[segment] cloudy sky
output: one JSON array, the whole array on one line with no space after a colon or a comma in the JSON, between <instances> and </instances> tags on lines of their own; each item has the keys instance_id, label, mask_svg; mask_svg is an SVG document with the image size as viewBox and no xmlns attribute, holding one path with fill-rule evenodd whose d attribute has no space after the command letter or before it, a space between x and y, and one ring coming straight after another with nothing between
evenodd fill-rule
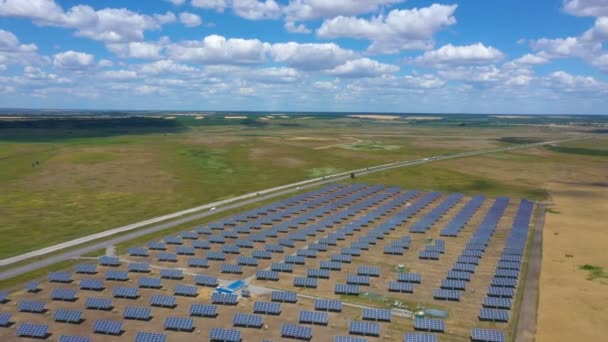
<instances>
[{"instance_id":1,"label":"cloudy sky","mask_svg":"<svg viewBox=\"0 0 608 342\"><path fill-rule=\"evenodd\" d=\"M608 0L452 0L223 0L0 0L0 107L45 108L227 110L514 113L575 113L608 114L608 51L603 44L608 41Z\"/></svg>"}]
</instances>

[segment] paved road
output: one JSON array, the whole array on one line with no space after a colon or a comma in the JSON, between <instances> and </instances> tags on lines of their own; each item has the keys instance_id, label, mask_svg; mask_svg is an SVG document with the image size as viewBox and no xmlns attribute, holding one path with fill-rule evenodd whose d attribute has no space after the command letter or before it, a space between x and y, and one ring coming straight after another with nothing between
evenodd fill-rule
<instances>
[{"instance_id":1,"label":"paved road","mask_svg":"<svg viewBox=\"0 0 608 342\"><path fill-rule=\"evenodd\" d=\"M12 269L0 273L0 281L16 276L113 245L135 239L139 237L197 220L224 211L237 208L312 187L347 179L354 173L359 176L392 169L422 164L442 160L494 153L560 143L574 140L589 139L587 138L575 138L520 145L502 148L478 150L418 159L407 161L397 161L392 163L344 172L328 176L307 180L256 192L170 214L102 232L6 259L0 260L0 266L6 266L32 258L63 250L121 233L130 231L159 222L166 221L146 228L140 229L125 235L59 254ZM216 207L215 211L209 210Z\"/></svg>"}]
</instances>

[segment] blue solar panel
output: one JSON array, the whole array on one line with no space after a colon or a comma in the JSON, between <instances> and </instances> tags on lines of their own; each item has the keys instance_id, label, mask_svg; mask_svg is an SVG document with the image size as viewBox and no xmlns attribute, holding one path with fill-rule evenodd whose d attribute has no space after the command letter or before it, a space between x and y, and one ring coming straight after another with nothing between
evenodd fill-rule
<instances>
[{"instance_id":1,"label":"blue solar panel","mask_svg":"<svg viewBox=\"0 0 608 342\"><path fill-rule=\"evenodd\" d=\"M139 320L143 320L148 321L151 317L151 310L150 308L138 307L132 307L130 306L125 308L123 312L123 318L126 319Z\"/></svg>"},{"instance_id":2,"label":"blue solar panel","mask_svg":"<svg viewBox=\"0 0 608 342\"><path fill-rule=\"evenodd\" d=\"M515 289L511 288L503 287L499 287L491 286L488 290L487 295L492 297L496 297L513 298L515 295Z\"/></svg>"},{"instance_id":3,"label":"blue solar panel","mask_svg":"<svg viewBox=\"0 0 608 342\"><path fill-rule=\"evenodd\" d=\"M152 295L150 299L150 305L152 306L170 308L174 308L176 305L176 299L174 296L160 295Z\"/></svg>"},{"instance_id":4,"label":"blue solar panel","mask_svg":"<svg viewBox=\"0 0 608 342\"><path fill-rule=\"evenodd\" d=\"M150 272L150 264L148 263L130 263L128 266L128 270L129 272L144 273Z\"/></svg>"},{"instance_id":5,"label":"blue solar panel","mask_svg":"<svg viewBox=\"0 0 608 342\"><path fill-rule=\"evenodd\" d=\"M55 313L54 317L54 321L57 322L74 323L78 324L81 322L83 314L82 311L78 310L58 309Z\"/></svg>"},{"instance_id":6,"label":"blue solar panel","mask_svg":"<svg viewBox=\"0 0 608 342\"><path fill-rule=\"evenodd\" d=\"M230 294L224 293L214 292L211 299L213 304L232 305L236 305L238 302L238 296L234 294Z\"/></svg>"},{"instance_id":7,"label":"blue solar panel","mask_svg":"<svg viewBox=\"0 0 608 342\"><path fill-rule=\"evenodd\" d=\"M243 269L241 265L229 264L223 264L220 269L221 273L236 274L241 274L243 273Z\"/></svg>"},{"instance_id":8,"label":"blue solar panel","mask_svg":"<svg viewBox=\"0 0 608 342\"><path fill-rule=\"evenodd\" d=\"M379 277L380 273L380 269L379 267L371 266L359 266L357 270L357 274L359 275L366 276Z\"/></svg>"},{"instance_id":9,"label":"blue solar panel","mask_svg":"<svg viewBox=\"0 0 608 342\"><path fill-rule=\"evenodd\" d=\"M459 301L460 299L460 292L456 290L435 289L433 295L434 299L439 300Z\"/></svg>"},{"instance_id":10,"label":"blue solar panel","mask_svg":"<svg viewBox=\"0 0 608 342\"><path fill-rule=\"evenodd\" d=\"M309 340L312 338L312 329L310 328L292 324L284 323L281 328L281 336L287 338L291 338Z\"/></svg>"},{"instance_id":11,"label":"blue solar panel","mask_svg":"<svg viewBox=\"0 0 608 342\"><path fill-rule=\"evenodd\" d=\"M129 256L146 257L148 257L149 256L148 249L143 247L132 247L128 249L128 252Z\"/></svg>"},{"instance_id":12,"label":"blue solar panel","mask_svg":"<svg viewBox=\"0 0 608 342\"><path fill-rule=\"evenodd\" d=\"M511 278L504 278L494 277L491 282L491 286L502 287L516 288L517 286L517 279Z\"/></svg>"},{"instance_id":13,"label":"blue solar panel","mask_svg":"<svg viewBox=\"0 0 608 342\"><path fill-rule=\"evenodd\" d=\"M272 263L271 268L272 271L282 272L286 272L289 273L293 272L293 264L277 263Z\"/></svg>"},{"instance_id":14,"label":"blue solar panel","mask_svg":"<svg viewBox=\"0 0 608 342\"><path fill-rule=\"evenodd\" d=\"M107 266L119 266L120 264L120 260L118 257L106 256L100 256L98 260L100 265Z\"/></svg>"},{"instance_id":15,"label":"blue solar panel","mask_svg":"<svg viewBox=\"0 0 608 342\"><path fill-rule=\"evenodd\" d=\"M179 317L167 317L165 320L164 327L166 330L185 331L194 331L194 323L193 319L189 318Z\"/></svg>"},{"instance_id":16,"label":"blue solar panel","mask_svg":"<svg viewBox=\"0 0 608 342\"><path fill-rule=\"evenodd\" d=\"M217 328L213 328L210 330L209 337L210 341L215 342L241 342L241 331L233 329Z\"/></svg>"},{"instance_id":17,"label":"blue solar panel","mask_svg":"<svg viewBox=\"0 0 608 342\"><path fill-rule=\"evenodd\" d=\"M168 337L164 334L160 333L142 332L138 332L135 338L135 342L166 342Z\"/></svg>"},{"instance_id":18,"label":"blue solar panel","mask_svg":"<svg viewBox=\"0 0 608 342\"><path fill-rule=\"evenodd\" d=\"M39 284L40 286L40 282L36 280L34 280L27 283L26 282L25 288L27 289L27 293L28 292L36 293L40 291Z\"/></svg>"},{"instance_id":19,"label":"blue solar panel","mask_svg":"<svg viewBox=\"0 0 608 342\"><path fill-rule=\"evenodd\" d=\"M17 329L17 336L20 337L46 338L49 329L48 325L28 323L21 323Z\"/></svg>"},{"instance_id":20,"label":"blue solar panel","mask_svg":"<svg viewBox=\"0 0 608 342\"><path fill-rule=\"evenodd\" d=\"M483 307L487 308L506 309L511 309L512 305L512 300L508 298L489 297L485 297L483 303Z\"/></svg>"},{"instance_id":21,"label":"blue solar panel","mask_svg":"<svg viewBox=\"0 0 608 342\"><path fill-rule=\"evenodd\" d=\"M183 279L183 271L178 269L162 269L160 272L160 276L161 278L170 279L176 279L178 280Z\"/></svg>"},{"instance_id":22,"label":"blue solar panel","mask_svg":"<svg viewBox=\"0 0 608 342\"><path fill-rule=\"evenodd\" d=\"M508 322L509 318L509 311L507 310L481 308L478 316L479 320L485 321L500 322Z\"/></svg>"},{"instance_id":23,"label":"blue solar panel","mask_svg":"<svg viewBox=\"0 0 608 342\"><path fill-rule=\"evenodd\" d=\"M354 335L375 336L380 336L380 328L379 324L371 322L359 321L351 321L349 325L349 333Z\"/></svg>"},{"instance_id":24,"label":"blue solar panel","mask_svg":"<svg viewBox=\"0 0 608 342\"><path fill-rule=\"evenodd\" d=\"M77 291L73 289L59 288L58 289L54 289L51 294L51 299L53 300L72 301L76 300L76 293Z\"/></svg>"},{"instance_id":25,"label":"blue solar panel","mask_svg":"<svg viewBox=\"0 0 608 342\"><path fill-rule=\"evenodd\" d=\"M505 336L502 331L487 329L473 328L471 331L471 340L477 342L505 342Z\"/></svg>"},{"instance_id":26,"label":"blue solar panel","mask_svg":"<svg viewBox=\"0 0 608 342\"><path fill-rule=\"evenodd\" d=\"M420 274L418 273L410 273L401 272L397 273L397 280L398 282L417 283L421 283L422 279Z\"/></svg>"},{"instance_id":27,"label":"blue solar panel","mask_svg":"<svg viewBox=\"0 0 608 342\"><path fill-rule=\"evenodd\" d=\"M284 262L288 264L304 265L306 262L306 257L293 255L289 255L285 257Z\"/></svg>"},{"instance_id":28,"label":"blue solar panel","mask_svg":"<svg viewBox=\"0 0 608 342\"><path fill-rule=\"evenodd\" d=\"M7 327L11 325L11 321L12 315L7 313L0 313L0 327Z\"/></svg>"},{"instance_id":29,"label":"blue solar panel","mask_svg":"<svg viewBox=\"0 0 608 342\"><path fill-rule=\"evenodd\" d=\"M320 262L320 269L326 269L334 271L338 271L341 270L341 263L336 261L331 261L325 260Z\"/></svg>"},{"instance_id":30,"label":"blue solar panel","mask_svg":"<svg viewBox=\"0 0 608 342\"><path fill-rule=\"evenodd\" d=\"M370 284L370 280L369 276L349 275L347 275L346 282L348 284L360 285L364 285L369 286Z\"/></svg>"},{"instance_id":31,"label":"blue solar panel","mask_svg":"<svg viewBox=\"0 0 608 342\"><path fill-rule=\"evenodd\" d=\"M368 342L368 340L364 338L360 338L348 336L334 336L334 342Z\"/></svg>"},{"instance_id":32,"label":"blue solar panel","mask_svg":"<svg viewBox=\"0 0 608 342\"><path fill-rule=\"evenodd\" d=\"M351 263L352 261L352 257L351 255L341 254L336 254L331 256L331 261L343 263Z\"/></svg>"},{"instance_id":33,"label":"blue solar panel","mask_svg":"<svg viewBox=\"0 0 608 342\"><path fill-rule=\"evenodd\" d=\"M364 308L363 307L362 318L364 320L381 321L386 322L390 322L391 320L391 311L387 309Z\"/></svg>"},{"instance_id":34,"label":"blue solar panel","mask_svg":"<svg viewBox=\"0 0 608 342\"><path fill-rule=\"evenodd\" d=\"M174 295L184 296L191 297L196 297L198 294L198 288L199 287L190 285L179 284L174 287Z\"/></svg>"},{"instance_id":35,"label":"blue solar panel","mask_svg":"<svg viewBox=\"0 0 608 342\"><path fill-rule=\"evenodd\" d=\"M138 280L138 287L143 288L151 288L158 289L162 288L162 284L160 278L143 277Z\"/></svg>"},{"instance_id":36,"label":"blue solar panel","mask_svg":"<svg viewBox=\"0 0 608 342\"><path fill-rule=\"evenodd\" d=\"M110 335L120 335L122 330L122 321L116 321L100 319L95 322L93 328L94 333Z\"/></svg>"},{"instance_id":37,"label":"blue solar panel","mask_svg":"<svg viewBox=\"0 0 608 342\"><path fill-rule=\"evenodd\" d=\"M208 241L204 240L198 240L192 242L192 247L196 249L204 249L206 250L211 249L211 245Z\"/></svg>"},{"instance_id":38,"label":"blue solar panel","mask_svg":"<svg viewBox=\"0 0 608 342\"><path fill-rule=\"evenodd\" d=\"M90 338L88 337L77 336L69 335L62 335L61 337L60 335L58 342L90 342Z\"/></svg>"},{"instance_id":39,"label":"blue solar panel","mask_svg":"<svg viewBox=\"0 0 608 342\"><path fill-rule=\"evenodd\" d=\"M443 289L454 290L460 290L464 291L466 288L466 282L462 280L446 279L444 279L441 284L441 288Z\"/></svg>"},{"instance_id":40,"label":"blue solar panel","mask_svg":"<svg viewBox=\"0 0 608 342\"><path fill-rule=\"evenodd\" d=\"M350 295L358 295L359 293L359 289L358 285L344 284L335 284L334 292L335 294Z\"/></svg>"},{"instance_id":41,"label":"blue solar panel","mask_svg":"<svg viewBox=\"0 0 608 342\"><path fill-rule=\"evenodd\" d=\"M242 327L261 328L263 324L263 320L261 316L257 315L248 314L240 313L236 313L233 318L233 325L238 327Z\"/></svg>"},{"instance_id":42,"label":"blue solar panel","mask_svg":"<svg viewBox=\"0 0 608 342\"><path fill-rule=\"evenodd\" d=\"M433 332L445 332L445 324L443 320L439 319L417 318L415 318L414 323L414 329L419 330Z\"/></svg>"},{"instance_id":43,"label":"blue solar panel","mask_svg":"<svg viewBox=\"0 0 608 342\"><path fill-rule=\"evenodd\" d=\"M275 271L262 270L258 270L257 272L256 270L256 279L259 280L267 280L278 281L280 277L279 273Z\"/></svg>"},{"instance_id":44,"label":"blue solar panel","mask_svg":"<svg viewBox=\"0 0 608 342\"><path fill-rule=\"evenodd\" d=\"M93 264L78 264L74 266L74 271L75 273L88 274L96 274L97 272L97 265Z\"/></svg>"},{"instance_id":45,"label":"blue solar panel","mask_svg":"<svg viewBox=\"0 0 608 342\"><path fill-rule=\"evenodd\" d=\"M164 238L166 244L178 245L182 245L183 243L183 239L179 237L173 236L168 236Z\"/></svg>"},{"instance_id":46,"label":"blue solar panel","mask_svg":"<svg viewBox=\"0 0 608 342\"><path fill-rule=\"evenodd\" d=\"M208 253L207 251L206 258L209 260L216 260L223 261L226 259L226 255L224 253L217 251L209 251Z\"/></svg>"},{"instance_id":47,"label":"blue solar panel","mask_svg":"<svg viewBox=\"0 0 608 342\"><path fill-rule=\"evenodd\" d=\"M139 297L139 292L137 288L121 287L116 287L113 292L113 296L117 298L123 298L134 299Z\"/></svg>"},{"instance_id":48,"label":"blue solar panel","mask_svg":"<svg viewBox=\"0 0 608 342\"><path fill-rule=\"evenodd\" d=\"M455 263L452 269L454 271L460 271L465 272L474 273L476 268L476 265L472 264L456 263Z\"/></svg>"},{"instance_id":49,"label":"blue solar panel","mask_svg":"<svg viewBox=\"0 0 608 342\"><path fill-rule=\"evenodd\" d=\"M296 303L297 301L297 294L293 292L279 291L272 291L271 294L271 300L274 302L279 302Z\"/></svg>"},{"instance_id":50,"label":"blue solar panel","mask_svg":"<svg viewBox=\"0 0 608 342\"><path fill-rule=\"evenodd\" d=\"M317 280L316 278L298 277L294 277L293 281L293 285L296 287L315 288L317 288Z\"/></svg>"},{"instance_id":51,"label":"blue solar panel","mask_svg":"<svg viewBox=\"0 0 608 342\"><path fill-rule=\"evenodd\" d=\"M218 281L216 277L203 275L196 275L194 279L196 285L211 287L215 287L218 285Z\"/></svg>"},{"instance_id":52,"label":"blue solar panel","mask_svg":"<svg viewBox=\"0 0 608 342\"><path fill-rule=\"evenodd\" d=\"M103 298L97 298L91 297L86 299L85 308L89 309L104 310L109 310L113 308L111 299Z\"/></svg>"},{"instance_id":53,"label":"blue solar panel","mask_svg":"<svg viewBox=\"0 0 608 342\"><path fill-rule=\"evenodd\" d=\"M316 299L314 305L315 310L324 311L341 312L342 310L342 303L340 300L322 299Z\"/></svg>"},{"instance_id":54,"label":"blue solar panel","mask_svg":"<svg viewBox=\"0 0 608 342\"><path fill-rule=\"evenodd\" d=\"M79 285L80 289L85 290L87 290L100 291L104 289L104 284L102 280L98 279L84 279L82 280L81 280Z\"/></svg>"},{"instance_id":55,"label":"blue solar panel","mask_svg":"<svg viewBox=\"0 0 608 342\"><path fill-rule=\"evenodd\" d=\"M255 302L254 305L253 309L254 313L258 313L276 315L280 315L281 311L281 307L280 303L272 302Z\"/></svg>"},{"instance_id":56,"label":"blue solar panel","mask_svg":"<svg viewBox=\"0 0 608 342\"><path fill-rule=\"evenodd\" d=\"M218 315L217 306L213 305L203 304L198 304L194 303L196 304L191 304L190 309L190 316L203 317L215 317Z\"/></svg>"},{"instance_id":57,"label":"blue solar panel","mask_svg":"<svg viewBox=\"0 0 608 342\"><path fill-rule=\"evenodd\" d=\"M164 243L160 242L151 242L148 244L148 248L152 250L166 250L166 246Z\"/></svg>"},{"instance_id":58,"label":"blue solar panel","mask_svg":"<svg viewBox=\"0 0 608 342\"><path fill-rule=\"evenodd\" d=\"M391 292L412 293L414 289L414 285L411 283L398 282L394 281L390 281L389 283L388 290Z\"/></svg>"},{"instance_id":59,"label":"blue solar panel","mask_svg":"<svg viewBox=\"0 0 608 342\"><path fill-rule=\"evenodd\" d=\"M206 268L209 267L209 263L207 259L203 258L189 258L187 264L188 262L188 267Z\"/></svg>"},{"instance_id":60,"label":"blue solar panel","mask_svg":"<svg viewBox=\"0 0 608 342\"><path fill-rule=\"evenodd\" d=\"M301 311L299 317L299 324L304 324L327 325L329 320L327 312L319 312Z\"/></svg>"},{"instance_id":61,"label":"blue solar panel","mask_svg":"<svg viewBox=\"0 0 608 342\"><path fill-rule=\"evenodd\" d=\"M173 253L164 252L161 252L157 253L157 260L163 262L177 262L177 255Z\"/></svg>"},{"instance_id":62,"label":"blue solar panel","mask_svg":"<svg viewBox=\"0 0 608 342\"><path fill-rule=\"evenodd\" d=\"M432 334L415 332L407 332L404 337L404 342L438 342L437 336Z\"/></svg>"},{"instance_id":63,"label":"blue solar panel","mask_svg":"<svg viewBox=\"0 0 608 342\"><path fill-rule=\"evenodd\" d=\"M48 277L49 282L65 283L69 283L72 281L71 274L68 272L51 272Z\"/></svg>"},{"instance_id":64,"label":"blue solar panel","mask_svg":"<svg viewBox=\"0 0 608 342\"><path fill-rule=\"evenodd\" d=\"M448 271L447 275L447 279L458 280L470 281L471 275L471 273L462 271Z\"/></svg>"},{"instance_id":65,"label":"blue solar panel","mask_svg":"<svg viewBox=\"0 0 608 342\"><path fill-rule=\"evenodd\" d=\"M105 274L105 279L107 280L120 281L126 281L129 279L128 276L128 272L126 271L112 270L108 270Z\"/></svg>"},{"instance_id":66,"label":"blue solar panel","mask_svg":"<svg viewBox=\"0 0 608 342\"><path fill-rule=\"evenodd\" d=\"M439 260L440 258L440 252L425 250L419 252L419 259L435 260Z\"/></svg>"}]
</instances>

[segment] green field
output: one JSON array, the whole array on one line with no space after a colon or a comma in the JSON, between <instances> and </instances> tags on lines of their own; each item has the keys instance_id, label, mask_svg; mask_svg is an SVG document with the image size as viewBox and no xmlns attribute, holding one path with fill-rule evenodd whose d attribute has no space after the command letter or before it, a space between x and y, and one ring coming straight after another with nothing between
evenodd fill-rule
<instances>
[{"instance_id":1,"label":"green field","mask_svg":"<svg viewBox=\"0 0 608 342\"><path fill-rule=\"evenodd\" d=\"M42 119L24 122L0 120L0 235L0 259L93 233L226 198L275 186L343 171L396 161L521 143L533 135L539 141L579 135L582 129L513 127L484 116L455 116L442 120L384 122L347 118L342 115L317 115L303 121L297 116L261 120L259 116L247 114L247 119L229 120L218 114L199 119L191 116L179 116L175 119L155 118ZM489 175L456 170L448 163L437 163L371 175L358 181L416 188L543 199L543 185L527 181L514 183ZM511 164L525 163L535 158L521 154L497 154L492 159ZM554 153L578 158L582 156L562 151Z\"/></svg>"}]
</instances>

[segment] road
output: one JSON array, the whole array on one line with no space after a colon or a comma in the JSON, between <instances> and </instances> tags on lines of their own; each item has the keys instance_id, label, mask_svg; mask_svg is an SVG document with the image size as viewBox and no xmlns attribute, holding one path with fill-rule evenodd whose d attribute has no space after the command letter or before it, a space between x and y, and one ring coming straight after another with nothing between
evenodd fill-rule
<instances>
[{"instance_id":1,"label":"road","mask_svg":"<svg viewBox=\"0 0 608 342\"><path fill-rule=\"evenodd\" d=\"M584 138L575 138L520 145L501 148L478 150L430 157L407 161L401 161L354 170L289 184L203 205L193 208L120 227L23 254L9 258L0 260L0 266L6 266L66 249L71 248L122 233L135 230L134 232L62 253L2 272L0 272L0 281L85 254L146 235L207 217L211 215L291 193L309 188L350 178L351 172L359 176L392 169L417 165L436 161L480 155L561 143L576 140L589 139L590 137ZM213 208L217 210L209 211ZM149 227L149 225L159 223Z\"/></svg>"}]
</instances>

